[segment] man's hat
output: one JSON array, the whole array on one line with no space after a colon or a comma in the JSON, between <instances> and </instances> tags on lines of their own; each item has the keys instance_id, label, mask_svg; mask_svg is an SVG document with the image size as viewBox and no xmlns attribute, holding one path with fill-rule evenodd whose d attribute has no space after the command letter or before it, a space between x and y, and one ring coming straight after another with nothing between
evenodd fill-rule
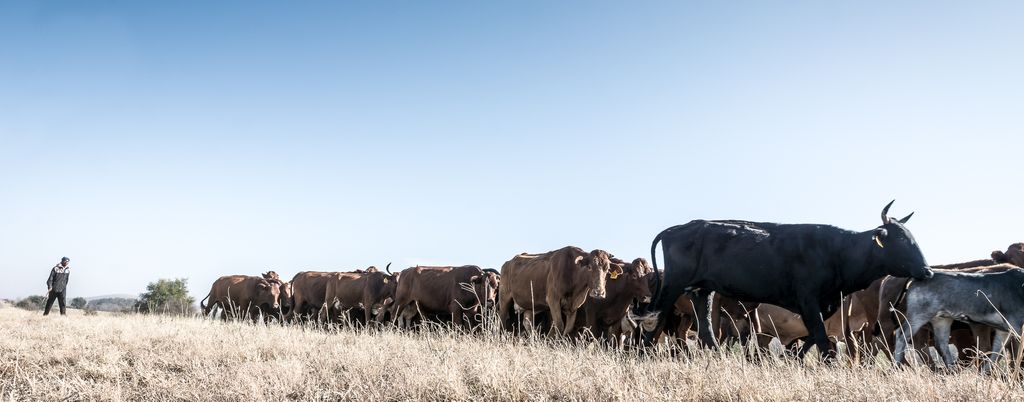
<instances>
[{"instance_id":1,"label":"man's hat","mask_svg":"<svg viewBox=\"0 0 1024 402\"><path fill-rule=\"evenodd\" d=\"M67 257L62 257L61 261L63 262L64 261L69 261L71 260Z\"/></svg>"}]
</instances>

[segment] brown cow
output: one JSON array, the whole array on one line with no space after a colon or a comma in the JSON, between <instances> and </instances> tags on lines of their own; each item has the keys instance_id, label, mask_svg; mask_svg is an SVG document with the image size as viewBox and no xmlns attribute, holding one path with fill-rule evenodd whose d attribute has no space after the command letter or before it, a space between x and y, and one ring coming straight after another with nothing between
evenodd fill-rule
<instances>
[{"instance_id":1,"label":"brown cow","mask_svg":"<svg viewBox=\"0 0 1024 402\"><path fill-rule=\"evenodd\" d=\"M299 317L307 319L309 315L321 310L324 304L324 298L326 294L326 286L331 272L302 271L296 274L291 281L292 293L292 310L285 316L286 321L292 321Z\"/></svg>"},{"instance_id":2,"label":"brown cow","mask_svg":"<svg viewBox=\"0 0 1024 402\"><path fill-rule=\"evenodd\" d=\"M879 294L879 308L877 317L878 327L877 333L881 336L880 342L888 354L895 346L894 334L899 325L898 320L905 320L905 302L903 296L908 285L913 285L907 278L886 277L883 282ZM991 351L992 328L976 324L966 324L968 328L955 328L951 337L951 343L955 345L960 359L965 359L969 356L965 351L975 349L982 352ZM1020 268L1014 264L1004 263L987 266L967 268L956 270L962 272L993 273ZM913 336L912 342L921 352L929 346L934 346L927 330L922 330Z\"/></svg>"},{"instance_id":3,"label":"brown cow","mask_svg":"<svg viewBox=\"0 0 1024 402\"><path fill-rule=\"evenodd\" d=\"M290 287L292 302L292 309L285 317L286 321L290 321L295 320L296 316L306 318L313 314L318 314L323 308L324 304L328 279L333 272L303 271L295 275L290 283ZM368 273L379 272L376 267L372 266L365 270L358 270L352 272L354 273Z\"/></svg>"},{"instance_id":4,"label":"brown cow","mask_svg":"<svg viewBox=\"0 0 1024 402\"><path fill-rule=\"evenodd\" d=\"M456 267L419 266L406 269L401 272L401 280L396 291L391 315L397 320L400 327L407 328L418 313L431 314L451 313L453 323L459 327L470 324L464 320L464 315L468 314L471 320L482 311L480 301L490 306L494 303L499 283L499 275L493 272L486 272L475 264Z\"/></svg>"},{"instance_id":5,"label":"brown cow","mask_svg":"<svg viewBox=\"0 0 1024 402\"><path fill-rule=\"evenodd\" d=\"M594 250L588 253L577 247L570 246L542 254L519 254L502 265L499 289L499 318L505 330L512 330L516 305L525 311L524 320L532 329L534 313L547 310L551 312L552 324L551 331L559 335L570 335L575 329L578 309L586 301L587 297L604 298L606 293L605 282L610 270L615 276L622 272L616 267L612 268L609 254L602 250Z\"/></svg>"},{"instance_id":6,"label":"brown cow","mask_svg":"<svg viewBox=\"0 0 1024 402\"><path fill-rule=\"evenodd\" d=\"M399 279L399 274L384 273L380 272L373 266L364 271L333 273L327 276L324 293L322 311L327 313L321 316L325 321L337 320L342 312L354 308L361 308L364 313L364 325L372 322L373 318L386 308L394 297Z\"/></svg>"},{"instance_id":7,"label":"brown cow","mask_svg":"<svg viewBox=\"0 0 1024 402\"><path fill-rule=\"evenodd\" d=\"M204 316L209 314L218 305L222 310L221 318L226 320L229 310L234 317L243 317L243 313L255 321L261 312L267 318L280 311L279 297L280 291L278 286L261 277L241 275L234 275L230 276L222 276L214 282L209 293L203 300L210 300L210 305L204 305L202 301L200 303Z\"/></svg>"},{"instance_id":8,"label":"brown cow","mask_svg":"<svg viewBox=\"0 0 1024 402\"><path fill-rule=\"evenodd\" d=\"M758 343L761 348L767 348L769 343L773 338L777 338L784 347L790 348L795 341L804 339L810 335L804 324L800 315L782 307L769 304L762 304L757 307L758 325ZM838 311L825 321L826 332L833 344L846 338L845 326L843 322L844 314ZM847 312L851 307L851 297L847 296L843 302L843 307Z\"/></svg>"},{"instance_id":9,"label":"brown cow","mask_svg":"<svg viewBox=\"0 0 1024 402\"><path fill-rule=\"evenodd\" d=\"M588 298L577 314L582 313L585 319L580 330L587 329L596 337L608 339L614 345L620 345L623 332L622 324L634 302L649 303L652 296L652 289L655 273L647 261L642 258L638 258L628 263L613 257L610 262L623 272L615 277L610 276L606 282L606 297L602 299Z\"/></svg>"},{"instance_id":10,"label":"brown cow","mask_svg":"<svg viewBox=\"0 0 1024 402\"><path fill-rule=\"evenodd\" d=\"M261 275L269 282L279 287L279 299L281 318L290 312L292 304L292 286L290 282L282 281L279 276L275 271L269 271Z\"/></svg>"},{"instance_id":11,"label":"brown cow","mask_svg":"<svg viewBox=\"0 0 1024 402\"><path fill-rule=\"evenodd\" d=\"M1009 246L1005 252L997 250L992 252L990 259L977 260L961 263L933 266L934 269L941 269L958 270L977 267L989 266L1006 263L1012 264L1020 267L1024 267L1024 243L1014 243Z\"/></svg>"}]
</instances>

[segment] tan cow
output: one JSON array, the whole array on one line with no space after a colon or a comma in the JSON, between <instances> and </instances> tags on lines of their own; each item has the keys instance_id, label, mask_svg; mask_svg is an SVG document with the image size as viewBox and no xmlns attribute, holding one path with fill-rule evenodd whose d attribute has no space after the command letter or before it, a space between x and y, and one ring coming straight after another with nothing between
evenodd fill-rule
<instances>
[{"instance_id":1,"label":"tan cow","mask_svg":"<svg viewBox=\"0 0 1024 402\"><path fill-rule=\"evenodd\" d=\"M810 335L800 315L782 307L769 304L762 304L757 307L758 325L758 343L760 347L767 348L770 341L774 338L778 338L781 344L786 347L790 347L795 341L805 338ZM842 322L843 314L838 311L825 321L826 332L833 344L845 338L844 326ZM848 297L844 302L844 308L850 308L850 300Z\"/></svg>"},{"instance_id":2,"label":"tan cow","mask_svg":"<svg viewBox=\"0 0 1024 402\"><path fill-rule=\"evenodd\" d=\"M866 289L854 293L844 298L842 306L831 316L825 320L826 333L833 345L843 341L847 347L847 351L853 359L859 360L864 351L860 350L862 343L870 345L877 307L877 295L882 283L881 279L874 282ZM778 338L782 346L789 347L797 340L803 339L810 335L802 321L800 315L779 306L762 303L757 309L758 325L757 324L758 343L760 347L767 348L772 338ZM873 354L876 349L869 349L868 354Z\"/></svg>"},{"instance_id":3,"label":"tan cow","mask_svg":"<svg viewBox=\"0 0 1024 402\"><path fill-rule=\"evenodd\" d=\"M611 266L610 255L602 250L594 250L588 253L579 248L570 246L542 254L519 254L502 265L499 289L499 318L505 330L513 330L515 310L517 306L524 311L524 320L528 328L533 328L533 315L538 312L550 311L552 322L551 331L559 335L572 334L577 324L577 311L588 297L604 298L606 293L605 281L610 271L615 275L621 274L620 268Z\"/></svg>"},{"instance_id":4,"label":"tan cow","mask_svg":"<svg viewBox=\"0 0 1024 402\"><path fill-rule=\"evenodd\" d=\"M261 277L241 275L233 275L231 276L222 276L214 282L208 294L200 303L204 315L209 315L214 308L219 306L222 310L221 318L226 319L229 314L238 317L248 316L255 321L261 312L266 319L280 312L280 306L279 301L280 291L278 286ZM207 299L211 302L209 306L202 303Z\"/></svg>"},{"instance_id":5,"label":"tan cow","mask_svg":"<svg viewBox=\"0 0 1024 402\"><path fill-rule=\"evenodd\" d=\"M499 284L499 275L494 272L487 272L475 265L457 266L419 266L406 269L401 272L401 280L398 285L392 309L392 316L397 320L400 327L407 328L413 319L419 314L433 315L446 313L451 314L452 322L459 327L468 326L482 310L480 304L481 300L486 305L493 305ZM467 323L464 318L467 314L470 319Z\"/></svg>"}]
</instances>

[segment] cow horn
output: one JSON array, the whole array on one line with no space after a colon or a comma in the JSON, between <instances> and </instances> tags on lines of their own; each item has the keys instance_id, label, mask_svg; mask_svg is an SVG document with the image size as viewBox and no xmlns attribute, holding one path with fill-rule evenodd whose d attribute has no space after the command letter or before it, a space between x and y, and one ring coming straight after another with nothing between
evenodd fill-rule
<instances>
[{"instance_id":1,"label":"cow horn","mask_svg":"<svg viewBox=\"0 0 1024 402\"><path fill-rule=\"evenodd\" d=\"M386 266L386 268L385 269L388 275L393 275L390 270L389 268L391 264L391 262L389 262Z\"/></svg>"},{"instance_id":2,"label":"cow horn","mask_svg":"<svg viewBox=\"0 0 1024 402\"><path fill-rule=\"evenodd\" d=\"M896 200L892 200L884 207L881 213L881 217L883 224L887 224L889 223L888 212L891 206L894 202Z\"/></svg>"},{"instance_id":3,"label":"cow horn","mask_svg":"<svg viewBox=\"0 0 1024 402\"><path fill-rule=\"evenodd\" d=\"M899 223L904 224L914 215L914 212L911 212L910 214L903 218L898 220Z\"/></svg>"}]
</instances>

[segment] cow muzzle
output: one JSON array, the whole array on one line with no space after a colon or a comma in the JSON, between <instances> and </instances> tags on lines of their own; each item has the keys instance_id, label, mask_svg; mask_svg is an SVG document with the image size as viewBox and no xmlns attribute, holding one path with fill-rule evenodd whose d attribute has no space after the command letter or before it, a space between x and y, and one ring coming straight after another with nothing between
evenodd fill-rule
<instances>
[{"instance_id":1,"label":"cow muzzle","mask_svg":"<svg viewBox=\"0 0 1024 402\"><path fill-rule=\"evenodd\" d=\"M606 296L606 292L595 289L590 292L590 296L593 298L598 299L604 299Z\"/></svg>"},{"instance_id":2,"label":"cow muzzle","mask_svg":"<svg viewBox=\"0 0 1024 402\"><path fill-rule=\"evenodd\" d=\"M647 297L643 297L641 301L643 303L651 303L652 299L652 297L650 296L645 296Z\"/></svg>"}]
</instances>

